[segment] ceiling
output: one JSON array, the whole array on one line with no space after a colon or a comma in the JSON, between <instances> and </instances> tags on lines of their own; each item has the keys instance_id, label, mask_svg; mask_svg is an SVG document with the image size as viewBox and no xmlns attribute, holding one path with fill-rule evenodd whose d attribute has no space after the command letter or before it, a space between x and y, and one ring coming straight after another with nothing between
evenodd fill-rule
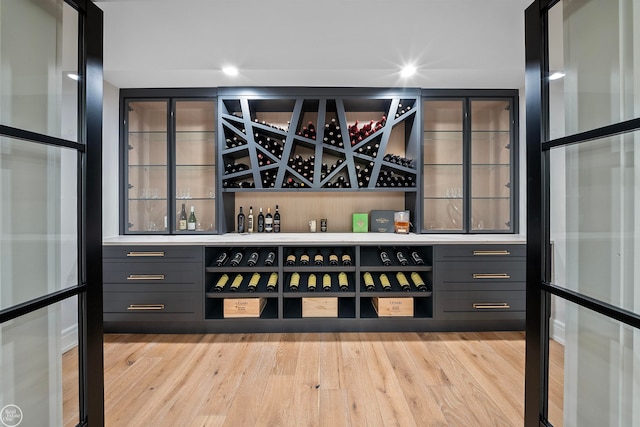
<instances>
[{"instance_id":1,"label":"ceiling","mask_svg":"<svg viewBox=\"0 0 640 427\"><path fill-rule=\"evenodd\" d=\"M291 86L470 88L522 88L524 84L524 11L532 0L249 0L94 0L104 12L104 79L120 88L145 87ZM400 78L400 66L410 63L417 67L417 74L408 78ZM237 66L241 72L235 77L226 76L220 69L229 63Z\"/></svg>"}]
</instances>

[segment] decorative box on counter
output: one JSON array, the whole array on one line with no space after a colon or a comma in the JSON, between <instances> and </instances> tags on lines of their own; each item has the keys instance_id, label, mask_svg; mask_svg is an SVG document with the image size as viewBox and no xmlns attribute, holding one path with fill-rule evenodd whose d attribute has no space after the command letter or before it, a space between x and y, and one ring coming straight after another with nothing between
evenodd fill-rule
<instances>
[{"instance_id":1,"label":"decorative box on counter","mask_svg":"<svg viewBox=\"0 0 640 427\"><path fill-rule=\"evenodd\" d=\"M352 216L353 228L353 232L368 232L368 213L353 213Z\"/></svg>"},{"instance_id":2,"label":"decorative box on counter","mask_svg":"<svg viewBox=\"0 0 640 427\"><path fill-rule=\"evenodd\" d=\"M371 210L370 213L370 232L390 233L394 233L394 215L395 211L391 210Z\"/></svg>"}]
</instances>

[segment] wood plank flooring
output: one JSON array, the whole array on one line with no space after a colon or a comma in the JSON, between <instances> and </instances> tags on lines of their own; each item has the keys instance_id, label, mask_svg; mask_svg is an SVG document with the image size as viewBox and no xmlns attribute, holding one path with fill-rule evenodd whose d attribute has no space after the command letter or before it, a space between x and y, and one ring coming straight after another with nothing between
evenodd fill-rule
<instances>
[{"instance_id":1,"label":"wood plank flooring","mask_svg":"<svg viewBox=\"0 0 640 427\"><path fill-rule=\"evenodd\" d=\"M523 426L525 341L522 332L484 332L480 333L319 333L168 335L105 335L105 417L107 426L185 426L189 427L288 426L358 426ZM77 412L77 375L74 383L73 376L77 369L77 352L73 350L64 355L65 383L65 425L74 425ZM562 346L552 350L557 366L562 364ZM562 379L554 382L553 397L562 396Z\"/></svg>"}]
</instances>

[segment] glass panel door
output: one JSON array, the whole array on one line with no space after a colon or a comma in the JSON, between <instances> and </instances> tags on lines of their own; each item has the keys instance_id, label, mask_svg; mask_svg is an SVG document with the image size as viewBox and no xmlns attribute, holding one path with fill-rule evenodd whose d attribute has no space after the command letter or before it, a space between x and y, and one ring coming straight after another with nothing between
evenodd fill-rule
<instances>
[{"instance_id":1,"label":"glass panel door","mask_svg":"<svg viewBox=\"0 0 640 427\"><path fill-rule=\"evenodd\" d=\"M464 197L464 100L425 100L423 106L424 117L423 168L423 210L424 214L423 227L426 231L446 230L455 231L462 231L464 227L464 214L465 210Z\"/></svg>"},{"instance_id":2,"label":"glass panel door","mask_svg":"<svg viewBox=\"0 0 640 427\"><path fill-rule=\"evenodd\" d=\"M127 177L128 183L127 206L128 218L127 231L134 232L154 232L161 231L166 229L168 198L167 200L168 183L168 101L132 101L127 103L128 130L126 135L128 147L127 154Z\"/></svg>"},{"instance_id":3,"label":"glass panel door","mask_svg":"<svg viewBox=\"0 0 640 427\"><path fill-rule=\"evenodd\" d=\"M216 228L215 212L216 176L215 161L216 157L215 122L215 101L211 100L203 101L181 100L175 102L175 117L176 123L175 140L175 206L176 222L175 229L179 231L179 217L183 204L188 216L193 206L196 219L195 231L201 231L214 232Z\"/></svg>"}]
</instances>

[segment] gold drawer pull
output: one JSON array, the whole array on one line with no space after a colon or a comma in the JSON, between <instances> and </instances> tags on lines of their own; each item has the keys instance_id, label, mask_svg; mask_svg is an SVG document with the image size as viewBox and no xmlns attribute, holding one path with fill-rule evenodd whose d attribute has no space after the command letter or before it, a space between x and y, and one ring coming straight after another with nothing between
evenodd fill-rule
<instances>
[{"instance_id":1,"label":"gold drawer pull","mask_svg":"<svg viewBox=\"0 0 640 427\"><path fill-rule=\"evenodd\" d=\"M132 274L127 277L127 280L163 280L165 279L165 275L163 274Z\"/></svg>"},{"instance_id":2,"label":"gold drawer pull","mask_svg":"<svg viewBox=\"0 0 640 427\"><path fill-rule=\"evenodd\" d=\"M126 309L129 310L163 310L165 309L165 305L163 304L132 304Z\"/></svg>"},{"instance_id":3,"label":"gold drawer pull","mask_svg":"<svg viewBox=\"0 0 640 427\"><path fill-rule=\"evenodd\" d=\"M126 256L129 257L164 257L166 252L162 251L150 252L139 251L141 252L135 251L130 251L132 252L128 252Z\"/></svg>"},{"instance_id":4,"label":"gold drawer pull","mask_svg":"<svg viewBox=\"0 0 640 427\"><path fill-rule=\"evenodd\" d=\"M508 279L511 277L509 274L503 273L476 273L472 275L473 279Z\"/></svg>"},{"instance_id":5,"label":"gold drawer pull","mask_svg":"<svg viewBox=\"0 0 640 427\"><path fill-rule=\"evenodd\" d=\"M507 250L474 250L473 253L474 256L499 256L510 255L510 252Z\"/></svg>"},{"instance_id":6,"label":"gold drawer pull","mask_svg":"<svg viewBox=\"0 0 640 427\"><path fill-rule=\"evenodd\" d=\"M503 303L473 303L473 308L476 309L508 309L511 307L505 302Z\"/></svg>"}]
</instances>

